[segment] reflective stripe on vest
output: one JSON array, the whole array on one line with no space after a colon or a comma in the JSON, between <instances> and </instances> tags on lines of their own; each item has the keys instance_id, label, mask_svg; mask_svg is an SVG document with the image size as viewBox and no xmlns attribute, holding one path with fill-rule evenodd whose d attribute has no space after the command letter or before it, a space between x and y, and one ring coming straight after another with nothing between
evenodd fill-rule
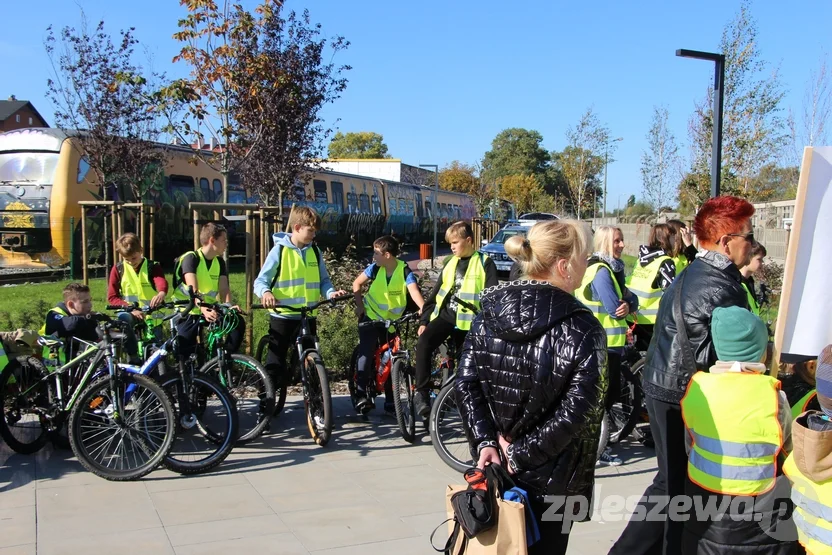
<instances>
[{"instance_id":1,"label":"reflective stripe on vest","mask_svg":"<svg viewBox=\"0 0 832 555\"><path fill-rule=\"evenodd\" d=\"M405 310L407 302L407 292L404 274L405 262L398 261L388 284L386 269L380 266L377 274L364 298L364 307L369 318L373 320L397 320Z\"/></svg>"},{"instance_id":2,"label":"reflective stripe on vest","mask_svg":"<svg viewBox=\"0 0 832 555\"><path fill-rule=\"evenodd\" d=\"M676 276L678 276L689 264L687 257L683 254L681 254L672 258L676 267Z\"/></svg>"},{"instance_id":3,"label":"reflective stripe on vest","mask_svg":"<svg viewBox=\"0 0 832 555\"><path fill-rule=\"evenodd\" d=\"M793 516L794 521L797 527L799 543L812 555L832 555L832 479L819 483L812 480L803 474L798 467L793 454L786 459L782 470L792 483L791 498L795 505Z\"/></svg>"},{"instance_id":4,"label":"reflective stripe on vest","mask_svg":"<svg viewBox=\"0 0 832 555\"><path fill-rule=\"evenodd\" d=\"M51 308L47 313L46 318L48 318L50 313L54 312L58 314L62 317L66 317L70 315L58 306ZM46 335L46 323L45 321L41 328L39 329L38 333L42 336Z\"/></svg>"},{"instance_id":5,"label":"reflective stripe on vest","mask_svg":"<svg viewBox=\"0 0 832 555\"><path fill-rule=\"evenodd\" d=\"M313 246L306 247L303 258L296 248L282 246L277 278L271 292L279 302L279 306L275 309L270 310L273 314L297 316L298 313L280 309L280 305L298 308L314 304L320 300L320 270L317 257ZM317 310L310 315L315 318Z\"/></svg>"},{"instance_id":6,"label":"reflective stripe on vest","mask_svg":"<svg viewBox=\"0 0 832 555\"><path fill-rule=\"evenodd\" d=\"M798 401L795 405L791 407L791 411L792 419L794 420L804 412L806 412L810 403L816 398L817 394L816 389L812 389Z\"/></svg>"},{"instance_id":7,"label":"reflective stripe on vest","mask_svg":"<svg viewBox=\"0 0 832 555\"><path fill-rule=\"evenodd\" d=\"M625 319L615 319L606 312L601 301L593 300L591 286L592 282L600 269L607 268L618 298L622 299L622 293L611 269L606 263L599 262L588 267L581 285L575 293L576 298L590 309L606 331L608 347L622 347L626 345L627 323Z\"/></svg>"},{"instance_id":8,"label":"reflective stripe on vest","mask_svg":"<svg viewBox=\"0 0 832 555\"><path fill-rule=\"evenodd\" d=\"M476 251L470 258L460 289L456 293L456 297L473 305L478 309L480 308L480 295L485 286L486 278L484 266L489 257ZM456 275L456 269L460 258L454 255L450 262L443 268L441 285L436 297L436 304L430 319L431 321L438 316L445 299L454 286ZM461 305L457 304L455 328L465 331L469 330L475 315L469 310Z\"/></svg>"},{"instance_id":9,"label":"reflective stripe on vest","mask_svg":"<svg viewBox=\"0 0 832 555\"><path fill-rule=\"evenodd\" d=\"M120 285L121 292L123 300L129 303L136 303L144 307L149 306L149 301L157 294L149 278L150 268L147 268L149 262L145 257L137 273L127 261L123 261L123 273Z\"/></svg>"},{"instance_id":10,"label":"reflective stripe on vest","mask_svg":"<svg viewBox=\"0 0 832 555\"><path fill-rule=\"evenodd\" d=\"M198 291L206 302L213 303L217 302L220 272L220 263L217 258L211 259L209 268L208 262L204 257L203 250L199 249L194 251L198 259L196 275L197 279L197 287ZM176 289L174 295L175 299L189 301L188 291L188 287L182 275L182 281ZM200 314L200 309L196 306L191 312L191 314ZM180 258L180 265L174 270L177 275L181 269L181 261L184 256Z\"/></svg>"},{"instance_id":11,"label":"reflective stripe on vest","mask_svg":"<svg viewBox=\"0 0 832 555\"><path fill-rule=\"evenodd\" d=\"M746 293L749 306L752 313L758 316L760 315L760 311L759 306L754 296L750 290L745 282L743 282L742 285Z\"/></svg>"},{"instance_id":12,"label":"reflective stripe on vest","mask_svg":"<svg viewBox=\"0 0 832 555\"><path fill-rule=\"evenodd\" d=\"M659 288L654 288L653 285L659 273L659 268L664 261L671 260L669 256L664 255L658 257L646 266L641 267L638 263L632 273L627 279L627 288L639 298L639 307L635 317L638 324L655 325L659 304L664 292Z\"/></svg>"},{"instance_id":13,"label":"reflective stripe on vest","mask_svg":"<svg viewBox=\"0 0 832 555\"><path fill-rule=\"evenodd\" d=\"M681 402L682 416L693 440L688 463L688 475L692 482L712 492L730 495L759 495L774 487L777 470L777 456L782 448L782 435L778 419L779 381L771 376L746 373L713 374L705 372L696 372L690 380L687 391Z\"/></svg>"}]
</instances>

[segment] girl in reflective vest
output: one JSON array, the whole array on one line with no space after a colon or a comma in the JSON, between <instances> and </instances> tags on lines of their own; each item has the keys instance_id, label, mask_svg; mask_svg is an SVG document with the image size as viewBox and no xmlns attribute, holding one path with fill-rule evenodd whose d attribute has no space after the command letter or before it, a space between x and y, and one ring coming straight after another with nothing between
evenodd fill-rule
<instances>
[{"instance_id":1,"label":"girl in reflective vest","mask_svg":"<svg viewBox=\"0 0 832 555\"><path fill-rule=\"evenodd\" d=\"M680 406L687 433L685 437L688 456L686 493L691 501L684 526L682 554L749 554L749 546L755 546L753 553L786 555L796 553L795 532L787 514L779 514L790 494L787 480L776 480L782 473L781 465L791 447L791 422L789 405L777 379L767 375L765 361L768 335L765 323L742 307L719 307L713 310L711 330L718 361L709 371L694 373ZM724 515L707 514L701 509L708 506L724 507Z\"/></svg>"},{"instance_id":2,"label":"girl in reflective vest","mask_svg":"<svg viewBox=\"0 0 832 555\"><path fill-rule=\"evenodd\" d=\"M479 308L480 304L479 298L484 289L498 284L497 270L493 261L487 256L476 251L473 242L473 231L469 223L461 221L452 224L445 233L445 239L451 246L452 256L447 257L442 271L424 305L419 330L419 338L417 343L415 369L416 391L414 398L414 407L419 415L426 419L430 412L429 391L432 355L450 335L456 344L458 353L475 316L473 312L455 301L454 296Z\"/></svg>"},{"instance_id":3,"label":"girl in reflective vest","mask_svg":"<svg viewBox=\"0 0 832 555\"><path fill-rule=\"evenodd\" d=\"M817 395L820 411L809 411L800 415L794 423L794 450L785 463L784 472L792 484L792 500L795 506L793 518L797 528L800 544L812 555L832 555L832 344L824 348L820 356L816 375Z\"/></svg>"},{"instance_id":4,"label":"girl in reflective vest","mask_svg":"<svg viewBox=\"0 0 832 555\"><path fill-rule=\"evenodd\" d=\"M741 268L740 271L743 277L743 283L748 299L749 306L752 312L758 315L760 314L760 302L757 296L754 279L754 275L763 267L763 260L767 254L765 247L761 243L755 243L751 251L751 258L749 263Z\"/></svg>"},{"instance_id":5,"label":"girl in reflective vest","mask_svg":"<svg viewBox=\"0 0 832 555\"><path fill-rule=\"evenodd\" d=\"M590 309L605 329L607 336L609 384L606 400L606 408L609 409L621 395L620 382L620 365L627 339L627 315L637 310L639 306L637 297L627 289L624 276L624 263L621 259L624 247L623 233L618 227L602 226L595 232L594 241L595 251L588 261L587 269L580 287L575 293L576 298ZM620 466L622 460L613 456L608 448L601 456L601 463Z\"/></svg>"},{"instance_id":6,"label":"girl in reflective vest","mask_svg":"<svg viewBox=\"0 0 832 555\"><path fill-rule=\"evenodd\" d=\"M778 377L791 406L793 420L806 411L820 411L816 388L816 373L817 359L788 354L781 354L781 362Z\"/></svg>"},{"instance_id":7,"label":"girl in reflective vest","mask_svg":"<svg viewBox=\"0 0 832 555\"><path fill-rule=\"evenodd\" d=\"M677 273L673 256L677 236L672 227L666 224L658 224L652 227L649 237L649 244L639 246L639 258L631 274L627 279L627 288L638 297L638 311L633 317L637 325L635 330L636 340L636 348L640 351L647 351L652 336L660 301L664 292L674 280Z\"/></svg>"},{"instance_id":8,"label":"girl in reflective vest","mask_svg":"<svg viewBox=\"0 0 832 555\"><path fill-rule=\"evenodd\" d=\"M357 276L353 283L353 291L358 322L393 320L400 318L404 313L408 303L408 293L420 310L425 303L415 276L406 263L398 259L399 245L395 238L388 235L376 239L373 244L373 262ZM375 387L375 370L372 366L375 351L387 337L379 327L359 327L358 332L359 336L355 409L364 414L373 408L366 393L366 388ZM394 412L392 397L386 391L385 412ZM368 291L362 296L363 285L370 283Z\"/></svg>"},{"instance_id":9,"label":"girl in reflective vest","mask_svg":"<svg viewBox=\"0 0 832 555\"><path fill-rule=\"evenodd\" d=\"M686 224L679 220L673 220L668 220L667 223L674 231L676 235L675 239L675 243L672 256L670 255L674 262L677 276L695 259L697 253L697 249L694 245L690 232Z\"/></svg>"}]
</instances>

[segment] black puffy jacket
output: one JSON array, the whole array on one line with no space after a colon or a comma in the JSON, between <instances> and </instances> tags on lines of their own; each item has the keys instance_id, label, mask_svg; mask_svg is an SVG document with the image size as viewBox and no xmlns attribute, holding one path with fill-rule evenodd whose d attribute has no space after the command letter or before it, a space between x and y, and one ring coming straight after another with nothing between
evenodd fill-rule
<instances>
[{"instance_id":1,"label":"black puffy jacket","mask_svg":"<svg viewBox=\"0 0 832 555\"><path fill-rule=\"evenodd\" d=\"M686 391L689 380L695 370L706 370L715 364L717 359L710 330L711 317L715 307L741 306L748 309L746 293L741 284L742 275L733 263L724 268L719 267L721 262L726 263L728 259L715 253L708 253L707 259L697 258L674 281L662 296L652 339L648 351L642 377L645 394L656 399L672 403L680 401ZM676 289L682 287L680 302L685 328L696 364L696 369L684 367L681 360L682 346L674 312Z\"/></svg>"},{"instance_id":2,"label":"black puffy jacket","mask_svg":"<svg viewBox=\"0 0 832 555\"><path fill-rule=\"evenodd\" d=\"M570 294L546 283L522 281L490 288L483 293L481 314L474 320L463 349L456 384L456 395L466 434L473 454L483 441L496 441L498 432L513 444L512 460L518 471L515 478L530 495L542 502L542 496L564 494L591 496L606 386L606 334L593 314Z\"/></svg>"}]
</instances>

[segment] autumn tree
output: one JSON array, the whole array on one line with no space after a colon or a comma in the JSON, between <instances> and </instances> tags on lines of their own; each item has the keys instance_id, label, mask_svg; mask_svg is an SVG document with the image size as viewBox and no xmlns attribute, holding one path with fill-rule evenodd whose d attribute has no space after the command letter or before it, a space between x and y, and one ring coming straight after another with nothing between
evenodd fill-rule
<instances>
[{"instance_id":1,"label":"autumn tree","mask_svg":"<svg viewBox=\"0 0 832 555\"><path fill-rule=\"evenodd\" d=\"M542 146L543 137L538 131L519 128L510 128L502 131L495 137L491 144L491 150L485 153L483 161L482 176L487 182L494 183L507 176L534 175L541 184L545 184L550 158L548 151Z\"/></svg>"},{"instance_id":2,"label":"autumn tree","mask_svg":"<svg viewBox=\"0 0 832 555\"><path fill-rule=\"evenodd\" d=\"M571 203L576 214L579 219L589 199L597 198L597 192L593 193L591 189L599 174L603 170L604 158L601 154L602 148L606 147L609 135L608 130L603 126L591 107L584 112L577 124L569 128L566 133L568 145L564 150L556 155L554 164L561 172L566 182Z\"/></svg>"},{"instance_id":3,"label":"autumn tree","mask_svg":"<svg viewBox=\"0 0 832 555\"><path fill-rule=\"evenodd\" d=\"M544 189L537 176L530 174L507 175L499 180L500 196L514 204L518 214L533 211L553 211L555 203L553 198L545 193Z\"/></svg>"},{"instance_id":4,"label":"autumn tree","mask_svg":"<svg viewBox=\"0 0 832 555\"><path fill-rule=\"evenodd\" d=\"M389 159L388 148L384 141L383 135L373 132L364 131L360 132L349 132L345 134L339 131L335 135L331 141L328 148L328 157L331 159Z\"/></svg>"},{"instance_id":5,"label":"autumn tree","mask_svg":"<svg viewBox=\"0 0 832 555\"><path fill-rule=\"evenodd\" d=\"M748 1L744 1L737 16L723 29L720 50L725 56L722 169L721 181L723 194L733 194L754 200L758 196L752 187L754 177L764 165L775 161L781 152L786 140L785 123L781 115L781 103L784 93L776 70L771 70L761 56L758 44L756 22L751 14ZM706 98L697 103L689 124L689 130L692 149L690 172L694 179L683 179L679 197L697 206L709 197L709 190L700 176L709 173L713 127L712 101L713 89L709 88Z\"/></svg>"},{"instance_id":6,"label":"autumn tree","mask_svg":"<svg viewBox=\"0 0 832 555\"><path fill-rule=\"evenodd\" d=\"M821 57L818 69L811 72L803 97L800 121L796 121L793 113L789 113L788 122L793 151L786 164L800 167L804 146L820 146L829 144L830 130L832 123L832 71L827 62L827 55Z\"/></svg>"},{"instance_id":7,"label":"autumn tree","mask_svg":"<svg viewBox=\"0 0 832 555\"><path fill-rule=\"evenodd\" d=\"M134 49L138 43L133 28L121 31L115 41L105 30L103 20L90 30L83 12L80 28L65 27L56 35L51 26L47 29L46 48L53 76L47 80L47 96L56 107L55 126L75 137L75 142L102 187L117 185L126 185L136 199L141 199L165 164L166 156L164 149L152 143L159 138L160 128L153 107L151 81L163 77L151 74L149 81L142 67L134 62Z\"/></svg>"},{"instance_id":8,"label":"autumn tree","mask_svg":"<svg viewBox=\"0 0 832 555\"><path fill-rule=\"evenodd\" d=\"M654 209L658 209L672 201L675 196L677 182L672 179L678 171L678 148L673 134L668 127L668 111L666 107L655 107L650 128L647 134L648 146L649 150L645 150L642 155L641 169L643 184L643 193L646 200Z\"/></svg>"},{"instance_id":9,"label":"autumn tree","mask_svg":"<svg viewBox=\"0 0 832 555\"><path fill-rule=\"evenodd\" d=\"M445 190L461 192L470 195L473 199L478 216L484 214L494 199L494 187L480 178L478 166L465 164L456 160L440 170L439 177L440 187Z\"/></svg>"},{"instance_id":10,"label":"autumn tree","mask_svg":"<svg viewBox=\"0 0 832 555\"><path fill-rule=\"evenodd\" d=\"M260 35L250 35L244 48L258 63L254 68L236 67L233 72L240 76L241 85L233 94L233 109L240 125L239 144L252 149L242 170L247 187L257 195L262 203L282 207L284 198L298 180L305 181L309 172L319 166L324 154L324 143L333 130L324 125L319 113L323 106L336 100L348 85L342 74L351 68L345 65L337 66L332 61L335 55L348 47L350 43L340 36L328 40L321 37L321 25L312 23L308 9L301 14L291 11L284 19L281 4L264 17ZM267 84L255 98L248 91L261 88L261 84Z\"/></svg>"}]
</instances>

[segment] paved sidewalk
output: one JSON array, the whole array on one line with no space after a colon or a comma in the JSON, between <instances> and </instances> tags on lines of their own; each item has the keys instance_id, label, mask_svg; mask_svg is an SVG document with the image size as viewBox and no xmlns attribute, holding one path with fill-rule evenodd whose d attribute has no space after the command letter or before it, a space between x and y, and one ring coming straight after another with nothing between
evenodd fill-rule
<instances>
[{"instance_id":1,"label":"paved sidewalk","mask_svg":"<svg viewBox=\"0 0 832 555\"><path fill-rule=\"evenodd\" d=\"M84 471L68 451L57 451L49 447L34 456L16 455L0 443L0 555L79 553L102 549L126 554L197 554L260 553L335 555L430 554L429 535L445 518L445 486L463 481L437 457L425 433L411 446L399 438L394 419L381 414L381 398L376 412L367 420L353 415L347 397L335 397L336 427L334 439L326 449L315 446L307 435L299 398L289 398L286 412L271 425L278 431L235 451L218 469L207 475L184 477L159 469L138 482L110 483ZM597 484L604 494L639 495L654 476L655 462L652 450L632 444L617 449L628 463L618 468L599 468ZM625 522L594 522L575 525L570 540L570 555L605 554L622 529Z\"/></svg>"}]
</instances>

